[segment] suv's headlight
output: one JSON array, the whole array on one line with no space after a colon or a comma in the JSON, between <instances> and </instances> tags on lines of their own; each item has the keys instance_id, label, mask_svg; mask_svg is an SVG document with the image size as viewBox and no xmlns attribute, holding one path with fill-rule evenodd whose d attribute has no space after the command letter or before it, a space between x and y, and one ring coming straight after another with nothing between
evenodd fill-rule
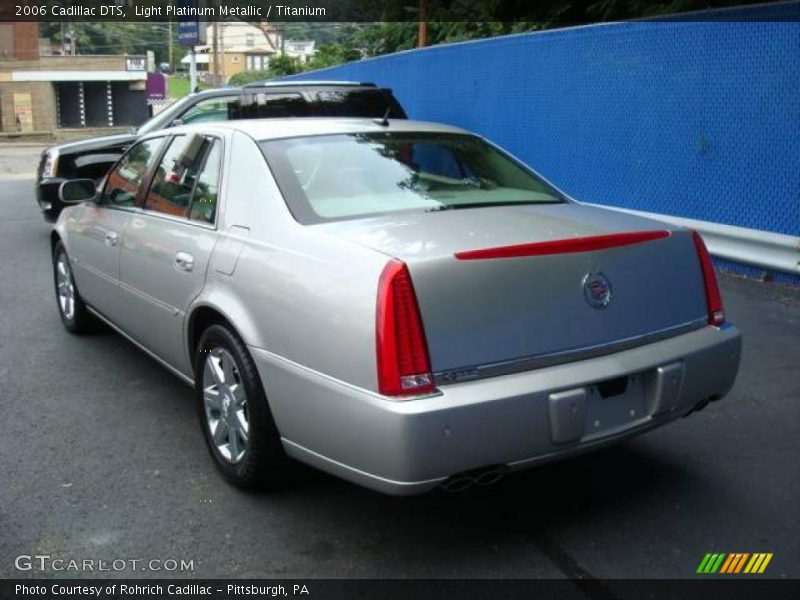
<instances>
[{"instance_id":1,"label":"suv's headlight","mask_svg":"<svg viewBox=\"0 0 800 600\"><path fill-rule=\"evenodd\" d=\"M44 156L40 176L41 179L48 178L52 178L56 176L57 172L59 154L57 149L46 150Z\"/></svg>"}]
</instances>

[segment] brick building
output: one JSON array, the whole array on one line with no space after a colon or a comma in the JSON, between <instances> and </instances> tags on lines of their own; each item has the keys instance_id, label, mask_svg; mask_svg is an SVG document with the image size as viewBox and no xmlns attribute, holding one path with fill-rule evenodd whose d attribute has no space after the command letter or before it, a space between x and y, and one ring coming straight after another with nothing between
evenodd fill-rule
<instances>
[{"instance_id":1,"label":"brick building","mask_svg":"<svg viewBox=\"0 0 800 600\"><path fill-rule=\"evenodd\" d=\"M0 23L0 136L33 135L61 136L77 130L89 136L93 129L105 131L137 125L148 118L145 90L146 75L146 57L121 55L105 56L39 56L38 23Z\"/></svg>"}]
</instances>

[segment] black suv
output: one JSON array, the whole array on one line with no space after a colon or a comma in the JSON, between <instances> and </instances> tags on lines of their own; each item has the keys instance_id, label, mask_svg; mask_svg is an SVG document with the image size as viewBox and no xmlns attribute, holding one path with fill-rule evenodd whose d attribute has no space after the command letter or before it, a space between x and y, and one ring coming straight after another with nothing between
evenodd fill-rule
<instances>
[{"instance_id":1,"label":"black suv","mask_svg":"<svg viewBox=\"0 0 800 600\"><path fill-rule=\"evenodd\" d=\"M176 125L247 118L304 117L339 117L406 118L406 114L389 89L378 87L372 83L297 80L284 82L257 82L238 88L224 88L194 93L176 102L128 134L96 137L52 147L43 152L37 172L36 197L46 221L55 221L63 207L58 198L59 185L66 180L81 178L101 179L126 149L141 135Z\"/></svg>"}]
</instances>

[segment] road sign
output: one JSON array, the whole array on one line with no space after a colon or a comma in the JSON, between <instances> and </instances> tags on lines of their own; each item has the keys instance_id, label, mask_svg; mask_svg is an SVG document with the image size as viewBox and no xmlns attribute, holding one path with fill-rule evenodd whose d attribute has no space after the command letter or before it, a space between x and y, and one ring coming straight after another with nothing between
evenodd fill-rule
<instances>
[{"instance_id":1,"label":"road sign","mask_svg":"<svg viewBox=\"0 0 800 600\"><path fill-rule=\"evenodd\" d=\"M205 32L204 25L200 23L197 16L178 16L178 41L180 45L187 46L193 46L205 43ZM180 13L191 15L192 12L197 12L198 0L178 0L177 6L182 9L195 9L193 10L181 10Z\"/></svg>"}]
</instances>

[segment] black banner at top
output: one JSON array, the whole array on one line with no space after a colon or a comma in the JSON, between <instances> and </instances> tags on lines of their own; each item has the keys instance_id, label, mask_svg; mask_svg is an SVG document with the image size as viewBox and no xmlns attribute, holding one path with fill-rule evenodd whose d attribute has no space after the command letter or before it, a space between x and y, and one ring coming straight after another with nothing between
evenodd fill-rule
<instances>
[{"instance_id":1,"label":"black banner at top","mask_svg":"<svg viewBox=\"0 0 800 600\"><path fill-rule=\"evenodd\" d=\"M580 24L641 18L677 18L687 20L752 21L748 16L748 0L688 0L678 3L631 3L625 0L302 0L4 0L0 5L0 21L25 21L48 22L71 21L158 22L193 20L210 22L231 20L283 22L391 22L412 21L465 22L539 22L553 25ZM769 21L800 21L800 2L783 2L779 0L767 0L759 4L776 4ZM681 13L673 14L676 5L680 6ZM713 8L728 9L708 13ZM763 9L758 20L764 20Z\"/></svg>"}]
</instances>

